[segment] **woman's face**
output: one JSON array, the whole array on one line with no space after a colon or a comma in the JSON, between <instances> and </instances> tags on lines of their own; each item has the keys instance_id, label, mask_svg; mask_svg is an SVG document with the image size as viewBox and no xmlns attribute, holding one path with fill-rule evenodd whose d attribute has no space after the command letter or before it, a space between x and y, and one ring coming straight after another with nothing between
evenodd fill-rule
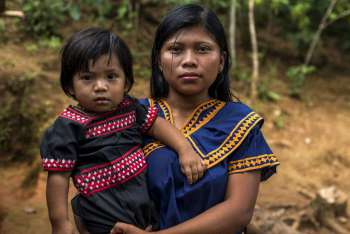
<instances>
[{"instance_id":1,"label":"woman's face","mask_svg":"<svg viewBox=\"0 0 350 234\"><path fill-rule=\"evenodd\" d=\"M216 79L219 72L223 69L224 63L224 55L220 53L220 49L213 36L200 26L191 27L182 29L164 42L160 52L160 69L169 85L169 97L175 94L177 95L208 98L208 92L209 88Z\"/></svg>"}]
</instances>

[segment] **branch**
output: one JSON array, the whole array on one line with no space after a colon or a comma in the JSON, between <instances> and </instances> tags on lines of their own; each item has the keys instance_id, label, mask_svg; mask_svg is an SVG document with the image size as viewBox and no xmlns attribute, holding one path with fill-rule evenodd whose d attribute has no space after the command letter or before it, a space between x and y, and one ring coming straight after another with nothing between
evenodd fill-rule
<instances>
[{"instance_id":1,"label":"branch","mask_svg":"<svg viewBox=\"0 0 350 234\"><path fill-rule=\"evenodd\" d=\"M5 11L1 14L0 15L1 16L15 17L24 18L24 13L22 11L8 10L6 11Z\"/></svg>"},{"instance_id":2,"label":"branch","mask_svg":"<svg viewBox=\"0 0 350 234\"><path fill-rule=\"evenodd\" d=\"M347 10L343 12L333 20L332 20L326 24L326 28L327 27L331 24L332 24L336 21L340 19L345 17L350 16L350 9L348 10Z\"/></svg>"},{"instance_id":3,"label":"branch","mask_svg":"<svg viewBox=\"0 0 350 234\"><path fill-rule=\"evenodd\" d=\"M316 33L314 36L310 46L307 52L304 63L305 66L308 66L310 62L317 44L320 38L322 32L325 28L327 23L327 20L329 16L333 10L338 0L331 0L331 1L323 17Z\"/></svg>"}]
</instances>

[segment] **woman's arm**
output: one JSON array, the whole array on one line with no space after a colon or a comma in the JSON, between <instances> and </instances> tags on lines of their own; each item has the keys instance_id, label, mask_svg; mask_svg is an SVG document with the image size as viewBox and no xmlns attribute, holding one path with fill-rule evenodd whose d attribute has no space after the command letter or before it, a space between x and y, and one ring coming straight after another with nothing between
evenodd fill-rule
<instances>
[{"instance_id":1,"label":"woman's arm","mask_svg":"<svg viewBox=\"0 0 350 234\"><path fill-rule=\"evenodd\" d=\"M48 172L48 176L47 180L46 191L47 204L49 213L49 217L52 227L52 234L70 234L74 233L73 225L69 222L68 215L68 199L69 179L70 173L62 172Z\"/></svg>"},{"instance_id":2,"label":"woman's arm","mask_svg":"<svg viewBox=\"0 0 350 234\"><path fill-rule=\"evenodd\" d=\"M161 117L157 117L151 128L148 130L147 134L152 136L158 140L174 149L178 154L182 172L186 175L189 183L191 184L198 180L198 179L202 177L206 169L206 167L199 155L197 155L190 144L178 129L173 126L168 122Z\"/></svg>"},{"instance_id":3,"label":"woman's arm","mask_svg":"<svg viewBox=\"0 0 350 234\"><path fill-rule=\"evenodd\" d=\"M156 232L158 234L180 234L184 233L189 234L232 234L244 228L250 221L252 217L258 193L260 180L260 172L248 172L250 173L237 174L233 174L229 176L226 192L226 196L224 201L218 204L199 215L185 222L170 228ZM119 233L116 231L122 231L126 234L141 234L145 232L130 225L117 223L114 228L112 233Z\"/></svg>"}]
</instances>

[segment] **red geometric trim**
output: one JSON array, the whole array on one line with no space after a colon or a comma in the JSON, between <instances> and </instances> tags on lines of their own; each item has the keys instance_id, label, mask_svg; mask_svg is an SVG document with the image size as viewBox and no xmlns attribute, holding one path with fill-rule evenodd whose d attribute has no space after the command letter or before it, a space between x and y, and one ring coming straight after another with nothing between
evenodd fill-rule
<instances>
[{"instance_id":1,"label":"red geometric trim","mask_svg":"<svg viewBox=\"0 0 350 234\"><path fill-rule=\"evenodd\" d=\"M121 104L120 102L117 108L123 108L130 105L131 104L135 103L134 102L132 99L128 98L124 98L121 102Z\"/></svg>"},{"instance_id":2,"label":"red geometric trim","mask_svg":"<svg viewBox=\"0 0 350 234\"><path fill-rule=\"evenodd\" d=\"M73 177L73 181L76 187L82 195L87 196L91 195L97 192L105 190L109 188L117 186L126 182L133 178L143 171L147 166L144 156L143 152L138 146L134 147L121 157L111 162L102 164L94 167L82 170L80 174ZM135 151L133 150L138 149Z\"/></svg>"},{"instance_id":3,"label":"red geometric trim","mask_svg":"<svg viewBox=\"0 0 350 234\"><path fill-rule=\"evenodd\" d=\"M152 125L156 118L157 118L158 110L157 108L153 106L154 107L149 107L148 109L148 113L147 113L145 122L142 124L141 129L140 129L142 133L143 133L147 132Z\"/></svg>"},{"instance_id":4,"label":"red geometric trim","mask_svg":"<svg viewBox=\"0 0 350 234\"><path fill-rule=\"evenodd\" d=\"M121 131L125 129L129 128L134 124L136 120L136 116L135 111L133 111L120 115L111 117L111 118L92 124L87 126L87 129L85 133L85 137L88 138L106 135L108 135L112 133Z\"/></svg>"},{"instance_id":5,"label":"red geometric trim","mask_svg":"<svg viewBox=\"0 0 350 234\"><path fill-rule=\"evenodd\" d=\"M75 160L59 159L55 159L43 158L42 161L42 165L44 169L44 170L55 171L72 171L75 165Z\"/></svg>"},{"instance_id":6,"label":"red geometric trim","mask_svg":"<svg viewBox=\"0 0 350 234\"><path fill-rule=\"evenodd\" d=\"M88 122L88 121L92 118L80 112L75 110L71 107L67 107L60 115L60 117L72 120L81 124L84 124Z\"/></svg>"}]
</instances>

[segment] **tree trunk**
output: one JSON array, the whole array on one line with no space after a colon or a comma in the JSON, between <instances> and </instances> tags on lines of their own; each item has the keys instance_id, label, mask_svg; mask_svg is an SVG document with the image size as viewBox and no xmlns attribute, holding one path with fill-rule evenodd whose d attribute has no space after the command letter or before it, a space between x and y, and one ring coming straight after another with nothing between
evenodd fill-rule
<instances>
[{"instance_id":1,"label":"tree trunk","mask_svg":"<svg viewBox=\"0 0 350 234\"><path fill-rule=\"evenodd\" d=\"M230 45L230 50L232 61L232 68L235 68L236 66L236 57L235 40L236 22L236 0L231 0L230 13L230 27L229 31Z\"/></svg>"},{"instance_id":2,"label":"tree trunk","mask_svg":"<svg viewBox=\"0 0 350 234\"><path fill-rule=\"evenodd\" d=\"M257 41L255 25L254 12L254 5L255 1L253 0L249 0L249 26L251 42L252 50L252 56L253 70L251 80L251 97L252 101L256 100L257 96L257 86L259 75L259 70L258 49L258 45Z\"/></svg>"},{"instance_id":3,"label":"tree trunk","mask_svg":"<svg viewBox=\"0 0 350 234\"><path fill-rule=\"evenodd\" d=\"M321 34L326 27L328 18L332 12L338 0L331 0L326 12L323 17L316 33L314 36L312 41L305 58L304 65L307 66L308 66L311 60L316 47L320 39Z\"/></svg>"},{"instance_id":4,"label":"tree trunk","mask_svg":"<svg viewBox=\"0 0 350 234\"><path fill-rule=\"evenodd\" d=\"M0 0L0 14L2 14L5 10L5 0Z\"/></svg>"}]
</instances>

